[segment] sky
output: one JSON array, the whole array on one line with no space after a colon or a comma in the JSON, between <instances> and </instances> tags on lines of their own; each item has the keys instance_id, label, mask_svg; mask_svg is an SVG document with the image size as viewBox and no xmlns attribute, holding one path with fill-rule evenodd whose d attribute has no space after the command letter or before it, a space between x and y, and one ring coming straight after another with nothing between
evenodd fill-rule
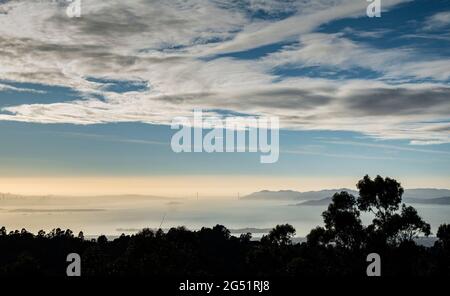
<instances>
[{"instance_id":1,"label":"sky","mask_svg":"<svg viewBox=\"0 0 450 296\"><path fill-rule=\"evenodd\" d=\"M265 189L311 190L325 188L352 187L364 174L396 177L406 188L425 187L450 188L450 0L381 0L382 12L378 19L366 16L367 1L359 0L280 1L250 0L233 1L211 0L161 1L153 0L107 1L81 0L81 18L71 18L66 13L68 2L64 0L14 1L0 0L0 192L35 194L75 194L136 193L191 196L197 192L207 195L231 195ZM222 117L232 114L247 116L277 116L280 121L280 157L275 164L261 164L256 153L174 153L169 143L175 131L169 125L176 116L191 117L193 109L202 109L206 114Z\"/></svg>"}]
</instances>

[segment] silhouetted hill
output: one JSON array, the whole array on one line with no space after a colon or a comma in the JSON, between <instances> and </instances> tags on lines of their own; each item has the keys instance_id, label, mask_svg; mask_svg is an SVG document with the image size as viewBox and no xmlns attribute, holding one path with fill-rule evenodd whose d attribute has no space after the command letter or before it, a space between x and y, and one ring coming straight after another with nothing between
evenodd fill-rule
<instances>
[{"instance_id":1,"label":"silhouetted hill","mask_svg":"<svg viewBox=\"0 0 450 296\"><path fill-rule=\"evenodd\" d=\"M311 200L296 204L296 205L303 206L326 206L330 204L332 199L331 197L328 197L323 199L317 200Z\"/></svg>"},{"instance_id":2,"label":"silhouetted hill","mask_svg":"<svg viewBox=\"0 0 450 296\"><path fill-rule=\"evenodd\" d=\"M242 199L249 200L286 200L309 201L316 201L328 198L330 198L337 192L346 191L356 196L359 195L357 191L344 188L339 189L330 189L315 191L302 192L290 190L271 191L267 190L259 191L243 197ZM430 188L428 189L406 189L403 195L404 201L409 201L414 199L416 201L424 199L435 199L450 196L450 190L446 189L434 189ZM431 203L439 203L439 201L435 201ZM419 203L426 203L424 200ZM324 200L323 203L316 203L319 204L325 204ZM311 205L315 203L310 203Z\"/></svg>"},{"instance_id":3,"label":"silhouetted hill","mask_svg":"<svg viewBox=\"0 0 450 296\"><path fill-rule=\"evenodd\" d=\"M356 191L344 188L340 189L332 189L316 191L301 192L297 191L289 190L271 191L267 190L259 191L243 197L242 199L251 200L312 200L316 200L321 199L332 196L336 192L346 191L356 195L357 193Z\"/></svg>"},{"instance_id":4,"label":"silhouetted hill","mask_svg":"<svg viewBox=\"0 0 450 296\"><path fill-rule=\"evenodd\" d=\"M417 204L438 205L450 205L450 196L445 196L447 197L429 198L431 199L423 198L409 198L405 200L407 202L413 204ZM299 206L326 206L330 204L331 202L331 197L321 199L317 200L308 200L294 205Z\"/></svg>"},{"instance_id":5,"label":"silhouetted hill","mask_svg":"<svg viewBox=\"0 0 450 296\"><path fill-rule=\"evenodd\" d=\"M424 199L439 198L443 197L450 196L450 190L448 189L442 189L424 188L421 188L417 189L405 189L405 191L403 197L407 199L412 198Z\"/></svg>"},{"instance_id":6,"label":"silhouetted hill","mask_svg":"<svg viewBox=\"0 0 450 296\"><path fill-rule=\"evenodd\" d=\"M405 202L413 204L427 204L446 205L450 205L450 197L442 197L438 198L433 198L429 199L425 198L420 199L414 198L409 198L405 199ZM295 205L300 206L326 206L331 203L332 197L328 197L323 199L317 200L311 200L295 204Z\"/></svg>"},{"instance_id":7,"label":"silhouetted hill","mask_svg":"<svg viewBox=\"0 0 450 296\"><path fill-rule=\"evenodd\" d=\"M410 203L425 204L431 204L446 205L450 205L450 196L448 197L444 197L428 199L410 199L406 200Z\"/></svg>"}]
</instances>

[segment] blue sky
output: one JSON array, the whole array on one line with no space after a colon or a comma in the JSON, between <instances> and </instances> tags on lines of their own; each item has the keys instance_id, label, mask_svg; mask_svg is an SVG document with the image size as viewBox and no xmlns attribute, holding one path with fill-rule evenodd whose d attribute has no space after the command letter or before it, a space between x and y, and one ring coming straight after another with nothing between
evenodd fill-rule
<instances>
[{"instance_id":1,"label":"blue sky","mask_svg":"<svg viewBox=\"0 0 450 296\"><path fill-rule=\"evenodd\" d=\"M82 2L82 18L73 19L66 17L63 5L57 5L52 1L0 1L0 135L2 139L0 177L59 176L132 176L229 175L332 178L343 176L358 178L367 173L394 176L402 179L429 180L423 183L409 182L411 188L424 184L439 187L450 187L450 165L450 1L424 1L382 0L382 18L368 18L365 12L367 1L324 0L319 1L152 1L151 5L142 1L111 1L106 4L87 0ZM191 116L194 108L209 110L213 115L247 114L259 116L279 116L281 125L279 162L272 164L260 164L258 153L173 153L169 144L174 131L169 126L175 115Z\"/></svg>"}]
</instances>

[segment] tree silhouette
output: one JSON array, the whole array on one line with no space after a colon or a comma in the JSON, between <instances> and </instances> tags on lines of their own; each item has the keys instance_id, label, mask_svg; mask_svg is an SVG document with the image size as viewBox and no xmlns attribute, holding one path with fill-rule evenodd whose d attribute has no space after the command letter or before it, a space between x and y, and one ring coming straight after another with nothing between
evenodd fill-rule
<instances>
[{"instance_id":1,"label":"tree silhouette","mask_svg":"<svg viewBox=\"0 0 450 296\"><path fill-rule=\"evenodd\" d=\"M437 233L437 237L438 237L440 242L445 248L450 249L450 224L444 224L439 226Z\"/></svg>"},{"instance_id":2,"label":"tree silhouette","mask_svg":"<svg viewBox=\"0 0 450 296\"><path fill-rule=\"evenodd\" d=\"M285 225L278 225L273 229L270 231L268 235L262 237L262 242L266 242L271 244L280 245L278 246L284 245L282 246L288 245L292 243L292 237L295 235L296 231L294 227L292 225L288 224L283 224Z\"/></svg>"},{"instance_id":3,"label":"tree silhouette","mask_svg":"<svg viewBox=\"0 0 450 296\"><path fill-rule=\"evenodd\" d=\"M343 191L344 192L336 193L332 198L332 202L328 207L328 209L321 215L323 216L326 230L326 236L330 241L335 242L338 246L351 249L356 249L360 247L364 236L364 230L360 218L360 213L356 205L356 198L352 195Z\"/></svg>"},{"instance_id":4,"label":"tree silhouette","mask_svg":"<svg viewBox=\"0 0 450 296\"><path fill-rule=\"evenodd\" d=\"M439 240L436 242L434 247L436 250L437 262L436 266L437 274L441 276L450 276L450 224L444 224L439 227L437 232L437 236Z\"/></svg>"},{"instance_id":5,"label":"tree silhouette","mask_svg":"<svg viewBox=\"0 0 450 296\"><path fill-rule=\"evenodd\" d=\"M407 206L403 203L400 218L400 224L399 231L400 241L412 241L415 237L416 239L421 232L423 234L428 237L431 233L431 226L422 219L418 214L416 209L411 206Z\"/></svg>"},{"instance_id":6,"label":"tree silhouette","mask_svg":"<svg viewBox=\"0 0 450 296\"><path fill-rule=\"evenodd\" d=\"M317 226L316 228L312 229L308 235L306 236L308 245L313 246L311 247L316 247L320 245L324 245L328 244L331 240L329 232L325 229L323 227Z\"/></svg>"},{"instance_id":7,"label":"tree silhouette","mask_svg":"<svg viewBox=\"0 0 450 296\"><path fill-rule=\"evenodd\" d=\"M409 206L403 205L400 213L398 212L401 203L404 190L399 182L393 179L387 177L383 178L379 175L373 180L367 175L356 184L359 191L359 196L357 200L358 209L362 211L371 212L374 216L373 223L367 228L367 232L373 241L380 243L396 244L406 241L410 241L422 232L426 236L430 235L430 225L424 222L413 207Z\"/></svg>"},{"instance_id":8,"label":"tree silhouette","mask_svg":"<svg viewBox=\"0 0 450 296\"><path fill-rule=\"evenodd\" d=\"M379 175L373 180L367 175L357 183L357 187L359 190L359 196L357 200L358 208L362 211L370 211L375 214L376 217L373 223L378 223L382 224L399 208L404 190L399 183L395 180L387 177L384 179Z\"/></svg>"},{"instance_id":9,"label":"tree silhouette","mask_svg":"<svg viewBox=\"0 0 450 296\"><path fill-rule=\"evenodd\" d=\"M98 237L97 240L98 244L101 246L107 245L106 244L108 241L107 237L104 235L102 235Z\"/></svg>"}]
</instances>

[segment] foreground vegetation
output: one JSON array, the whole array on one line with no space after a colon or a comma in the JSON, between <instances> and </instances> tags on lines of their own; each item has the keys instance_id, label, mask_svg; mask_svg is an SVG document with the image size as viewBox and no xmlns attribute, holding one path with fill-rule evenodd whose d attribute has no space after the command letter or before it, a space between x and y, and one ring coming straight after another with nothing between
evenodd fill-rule
<instances>
[{"instance_id":1,"label":"foreground vegetation","mask_svg":"<svg viewBox=\"0 0 450 296\"><path fill-rule=\"evenodd\" d=\"M413 240L417 237L430 235L430 225L423 221L415 209L400 203L404 188L395 180L378 176L373 180L367 176L358 182L359 196L355 197L346 192L336 193L327 209L323 214L324 226L313 229L309 234L306 242L299 244L291 243L296 230L290 225L278 225L260 240L252 240L250 232L239 237L231 236L228 229L221 225L192 232L183 227L173 228L168 231L144 229L135 235L123 235L110 242L104 235L95 240L85 240L81 232L76 236L69 230L54 229L49 234L42 231L35 235L24 230L7 233L4 227L0 229L0 275L49 275L64 276L67 268L66 256L70 253L79 253L82 259L82 275L87 276L123 275L188 276L221 276L225 275L270 276L365 276L367 267L366 256L370 253L377 253L381 256L383 276L450 276L450 225L441 225L436 235L438 239L433 247L418 246ZM373 222L369 225L363 225L360 219L361 211L373 214Z\"/></svg>"}]
</instances>

